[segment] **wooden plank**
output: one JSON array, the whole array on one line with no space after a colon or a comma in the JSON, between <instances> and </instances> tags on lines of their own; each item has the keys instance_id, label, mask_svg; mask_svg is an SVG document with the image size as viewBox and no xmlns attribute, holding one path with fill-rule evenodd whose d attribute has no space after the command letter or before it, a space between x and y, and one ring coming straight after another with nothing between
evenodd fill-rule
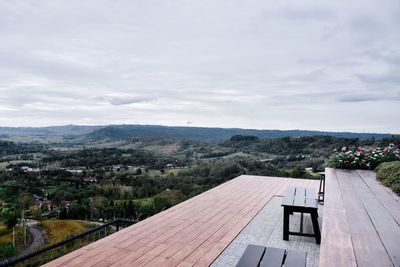
<instances>
[{"instance_id":1,"label":"wooden plank","mask_svg":"<svg viewBox=\"0 0 400 267\"><path fill-rule=\"evenodd\" d=\"M147 242L151 241L151 239L141 239L139 240L135 240L131 242L135 242L134 245L139 248L144 246L147 244L140 241L143 240ZM149 233L151 235L155 232L151 231L151 227L149 230L150 231L143 231L143 228L140 228L141 231L136 235L132 236L135 237L132 239L135 239L137 235L143 234L147 234L148 237ZM87 257L92 257L96 256L93 252L91 253L85 253L85 256L83 257L89 258ZM161 224L161 229L159 230L164 230L167 228L165 224ZM240 187L241 183L238 183L238 188ZM132 249L131 245L129 248ZM160 232L161 236L163 235ZM228 191L227 193L229 193ZM129 238L129 235L128 236Z\"/></svg>"},{"instance_id":2,"label":"wooden plank","mask_svg":"<svg viewBox=\"0 0 400 267\"><path fill-rule=\"evenodd\" d=\"M210 265L238 234L256 215L274 195L281 194L291 185L313 185L318 184L297 179L253 176L241 176L191 199L129 227L47 264L46 266L138 266L146 265L151 266L183 266L187 265L206 266Z\"/></svg>"},{"instance_id":3,"label":"wooden plank","mask_svg":"<svg viewBox=\"0 0 400 267\"><path fill-rule=\"evenodd\" d=\"M294 200L293 205L296 206L304 207L305 205L306 191L304 187L296 187L295 197Z\"/></svg>"},{"instance_id":4,"label":"wooden plank","mask_svg":"<svg viewBox=\"0 0 400 267\"><path fill-rule=\"evenodd\" d=\"M173 228L168 231L166 228L167 222L160 223L156 226L146 231L141 231L133 238L127 239L127 241L118 243L114 246L122 248L131 247L129 248L143 246L142 242L140 242L141 239L148 240L148 239L153 240L157 238L161 238L160 242L163 242L165 239L174 234L181 229L183 229L189 225L194 221L198 220L210 213L210 214L214 214L219 213L221 209L225 208L224 206L220 208L218 206L206 205L211 203L200 201L198 206L192 207L188 209L186 213L182 213L181 215L171 219L174 223ZM249 184L246 182L241 182L235 187L233 191L228 190L217 196L220 198L229 197L229 195L239 189L240 187ZM190 217L190 220L186 219Z\"/></svg>"},{"instance_id":5,"label":"wooden plank","mask_svg":"<svg viewBox=\"0 0 400 267\"><path fill-rule=\"evenodd\" d=\"M246 217L246 215L256 208L252 205L246 205L240 212L235 214L228 222L224 224L202 244L199 248L204 248L194 252L184 259L184 261L201 266L206 265L211 263L234 238L244 227L249 222L250 218ZM252 217L256 216L254 214Z\"/></svg>"},{"instance_id":6,"label":"wooden plank","mask_svg":"<svg viewBox=\"0 0 400 267\"><path fill-rule=\"evenodd\" d=\"M337 177L342 195L348 223L351 235L354 250L358 266L391 266L393 265L380 238L377 233L371 220L362 202L356 193L356 189L351 182L352 176L351 171L337 170Z\"/></svg>"},{"instance_id":7,"label":"wooden plank","mask_svg":"<svg viewBox=\"0 0 400 267\"><path fill-rule=\"evenodd\" d=\"M319 261L320 267L340 266L357 266L347 219L347 215L345 209L335 170L327 167L326 172L326 187L324 207L324 213L322 223L322 233L320 253L320 259Z\"/></svg>"},{"instance_id":8,"label":"wooden plank","mask_svg":"<svg viewBox=\"0 0 400 267\"><path fill-rule=\"evenodd\" d=\"M259 266L262 267L280 267L282 266L285 255L285 249L281 249L272 247L267 247L263 258L262 259Z\"/></svg>"},{"instance_id":9,"label":"wooden plank","mask_svg":"<svg viewBox=\"0 0 400 267\"><path fill-rule=\"evenodd\" d=\"M131 263L135 265L141 265L155 258L155 256L154 252L150 250L147 254L141 256L141 257L134 261L130 262ZM215 227L221 227L224 223L224 221L222 220L217 220L212 224L214 227L208 228L205 232L207 237L213 233ZM251 197L250 199L247 194L241 194L240 196L239 194L239 199L243 199L239 202L242 205L246 205L247 201L251 201ZM232 205L232 201L221 201L220 204L225 206L224 210L225 209L231 205ZM254 184L253 183L250 187L246 187L251 190L250 191L250 192L256 189L258 185ZM240 212L240 209L237 209L234 213L228 214L229 216L226 216L226 219L229 220L230 216L233 216L232 214L237 214L235 213ZM214 213L217 214L219 213L217 209L217 211L213 210ZM210 220L215 220L215 216ZM182 229L178 229L179 232ZM216 205L212 205L211 207L215 206ZM212 233L208 234L207 233L211 232ZM161 253L160 256L162 256Z\"/></svg>"},{"instance_id":10,"label":"wooden plank","mask_svg":"<svg viewBox=\"0 0 400 267\"><path fill-rule=\"evenodd\" d=\"M247 214L243 212L237 215L226 225L221 230L225 234L220 238L218 238L213 247L209 247L208 252L199 258L195 265L198 266L207 266L217 258L217 257L240 232L261 209L263 207L264 207L271 198L274 191L279 188L285 185L285 181L278 180L276 183L269 187L269 191L262 191L255 201L258 201L258 204L251 208ZM186 258L185 261L189 261Z\"/></svg>"},{"instance_id":11,"label":"wooden plank","mask_svg":"<svg viewBox=\"0 0 400 267\"><path fill-rule=\"evenodd\" d=\"M245 251L236 266L239 267L258 267L262 257L263 257L264 253L266 249L264 246L253 245L249 244L251 245L248 245Z\"/></svg>"},{"instance_id":12,"label":"wooden plank","mask_svg":"<svg viewBox=\"0 0 400 267\"><path fill-rule=\"evenodd\" d=\"M284 197L282 203L283 207L285 205L293 205L294 201L295 194L296 190L295 187L288 187L285 192L284 195Z\"/></svg>"},{"instance_id":13,"label":"wooden plank","mask_svg":"<svg viewBox=\"0 0 400 267\"><path fill-rule=\"evenodd\" d=\"M287 253L284 265L286 267L305 267L306 265L306 252L302 252L298 251L288 250Z\"/></svg>"},{"instance_id":14,"label":"wooden plank","mask_svg":"<svg viewBox=\"0 0 400 267\"><path fill-rule=\"evenodd\" d=\"M306 198L315 199L317 198L317 195L315 189L312 187L306 187Z\"/></svg>"},{"instance_id":15,"label":"wooden plank","mask_svg":"<svg viewBox=\"0 0 400 267\"><path fill-rule=\"evenodd\" d=\"M353 172L348 175L349 180L351 181L355 189L356 194L361 201L367 212L369 217L385 248L391 259L392 263L396 266L400 266L400 227L394 219L377 198L363 180L358 174L357 172Z\"/></svg>"},{"instance_id":16,"label":"wooden plank","mask_svg":"<svg viewBox=\"0 0 400 267\"><path fill-rule=\"evenodd\" d=\"M361 170L357 170L357 172L375 196L381 203L390 214L399 226L400 224L400 204L394 196L388 192L389 188L379 183L376 179L376 173L372 171Z\"/></svg>"},{"instance_id":17,"label":"wooden plank","mask_svg":"<svg viewBox=\"0 0 400 267\"><path fill-rule=\"evenodd\" d=\"M318 209L318 201L315 199L306 198L305 201L305 207L309 208L313 208Z\"/></svg>"}]
</instances>

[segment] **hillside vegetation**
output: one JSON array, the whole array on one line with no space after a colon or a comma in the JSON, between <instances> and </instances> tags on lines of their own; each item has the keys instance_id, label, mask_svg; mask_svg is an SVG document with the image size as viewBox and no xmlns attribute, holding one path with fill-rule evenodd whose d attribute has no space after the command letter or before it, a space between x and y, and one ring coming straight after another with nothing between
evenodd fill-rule
<instances>
[{"instance_id":1,"label":"hillside vegetation","mask_svg":"<svg viewBox=\"0 0 400 267\"><path fill-rule=\"evenodd\" d=\"M123 140L135 138L159 138L166 137L180 140L185 139L212 142L227 139L234 135L247 135L256 136L260 138L302 137L307 136L319 135L332 136L340 138L379 139L388 138L392 137L392 134L365 133L335 132L328 132L305 130L264 130L231 128L217 128L195 127L175 127L155 125L122 125L100 126L85 126L68 125L64 126L42 127L23 127L19 128L13 127L0 127L0 137L12 139L15 136L31 137L36 141L38 136L45 141L47 137L65 137L64 141L72 140L85 142L88 141L114 140Z\"/></svg>"},{"instance_id":2,"label":"hillside vegetation","mask_svg":"<svg viewBox=\"0 0 400 267\"><path fill-rule=\"evenodd\" d=\"M46 231L48 239L47 240L47 244L51 245L52 244L59 242L69 237L74 236L83 232L89 229L90 225L86 222L75 220L46 220L41 222L40 227Z\"/></svg>"},{"instance_id":3,"label":"hillside vegetation","mask_svg":"<svg viewBox=\"0 0 400 267\"><path fill-rule=\"evenodd\" d=\"M385 185L389 187L395 192L399 195L400 195L400 161L396 161L392 162L389 162L383 163L378 166L376 170L377 172L377 179L381 181Z\"/></svg>"},{"instance_id":4,"label":"hillside vegetation","mask_svg":"<svg viewBox=\"0 0 400 267\"><path fill-rule=\"evenodd\" d=\"M243 135L242 129L200 129L184 127L140 126L114 126L100 128L90 132L88 128L77 129L78 135L62 135L55 138L47 136L9 136L0 141L0 201L2 205L2 219L8 228L4 233L9 235L11 229L20 219L20 214L25 211L26 217L44 221L40 224L49 234L50 244L85 230L87 225L76 220L103 222L117 218L124 218L139 221L188 199L222 183L241 175L258 175L314 179L318 178L317 171L323 171L329 156L333 150L351 146L375 147L379 146L384 147L391 143L400 144L400 138L396 137L383 139L372 136L368 139L356 138L346 138L322 135L298 137L309 132L293 131L296 137L277 137L287 132L245 130L252 135ZM16 248L7 244L3 251L9 254L16 252ZM49 134L57 134L74 128L68 127L59 129ZM263 134L268 135L275 134L273 138L263 138ZM397 185L390 184L396 191ZM220 139L231 133L230 137Z\"/></svg>"}]
</instances>

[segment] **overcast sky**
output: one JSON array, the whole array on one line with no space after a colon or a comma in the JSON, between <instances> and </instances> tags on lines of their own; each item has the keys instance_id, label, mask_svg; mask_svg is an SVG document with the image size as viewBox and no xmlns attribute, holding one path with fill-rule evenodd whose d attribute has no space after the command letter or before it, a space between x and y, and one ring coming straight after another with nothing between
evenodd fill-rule
<instances>
[{"instance_id":1,"label":"overcast sky","mask_svg":"<svg viewBox=\"0 0 400 267\"><path fill-rule=\"evenodd\" d=\"M0 0L0 126L39 126L73 124L152 124L231 127L270 129L304 129L400 133L400 0L275 1L257 0L144 0L140 1L126 0L64 0Z\"/></svg>"}]
</instances>

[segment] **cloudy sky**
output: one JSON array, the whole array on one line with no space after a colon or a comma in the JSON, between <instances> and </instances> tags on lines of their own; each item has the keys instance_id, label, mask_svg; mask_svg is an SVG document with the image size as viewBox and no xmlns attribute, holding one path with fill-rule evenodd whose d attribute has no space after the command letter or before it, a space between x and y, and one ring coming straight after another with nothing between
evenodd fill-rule
<instances>
[{"instance_id":1,"label":"cloudy sky","mask_svg":"<svg viewBox=\"0 0 400 267\"><path fill-rule=\"evenodd\" d=\"M152 124L231 127L270 129L304 129L400 133L400 0L275 1L257 0L141 0L75 0L0 0L0 126L37 126L75 124Z\"/></svg>"}]
</instances>

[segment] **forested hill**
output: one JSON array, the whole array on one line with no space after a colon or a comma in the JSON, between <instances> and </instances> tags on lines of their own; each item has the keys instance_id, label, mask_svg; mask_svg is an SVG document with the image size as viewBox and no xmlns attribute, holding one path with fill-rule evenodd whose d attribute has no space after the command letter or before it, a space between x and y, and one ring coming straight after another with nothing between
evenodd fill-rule
<instances>
[{"instance_id":1,"label":"forested hill","mask_svg":"<svg viewBox=\"0 0 400 267\"><path fill-rule=\"evenodd\" d=\"M53 136L66 136L95 141L108 140L126 140L134 138L149 138L168 137L181 140L183 139L205 141L217 141L229 139L231 136L238 135L256 136L261 138L299 137L319 135L339 137L340 138L358 138L363 140L368 139L380 139L394 137L390 134L368 133L332 132L327 132L307 130L263 130L230 128L217 128L195 127L176 127L153 125L123 125L101 126L87 126L67 125L65 126L39 127L0 127L0 137L13 136L42 136L46 137Z\"/></svg>"},{"instance_id":2,"label":"forested hill","mask_svg":"<svg viewBox=\"0 0 400 267\"><path fill-rule=\"evenodd\" d=\"M194 127L174 127L151 125L116 125L114 126L109 126L92 132L86 135L87 138L91 140L116 139L125 139L149 137L170 137L178 139L185 139L205 141L217 141L229 139L231 136L240 135L255 136L261 138L298 137L320 135L331 136L343 138L376 139L380 139L394 137L390 134L362 133L338 132L328 132L305 130L260 130L250 129L228 128L216 128Z\"/></svg>"}]
</instances>

